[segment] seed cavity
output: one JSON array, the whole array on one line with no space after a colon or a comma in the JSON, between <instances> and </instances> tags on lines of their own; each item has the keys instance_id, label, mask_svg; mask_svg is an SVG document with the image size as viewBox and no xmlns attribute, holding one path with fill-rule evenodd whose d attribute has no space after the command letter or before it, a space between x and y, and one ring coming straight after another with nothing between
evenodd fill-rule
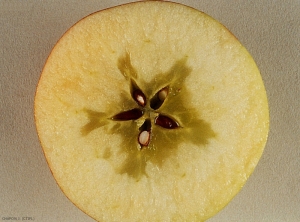
<instances>
[{"instance_id":1,"label":"seed cavity","mask_svg":"<svg viewBox=\"0 0 300 222\"><path fill-rule=\"evenodd\" d=\"M144 94L143 94L141 90L136 90L132 93L134 94L132 95L134 99L138 104L139 105L143 107L146 105L146 98Z\"/></svg>"},{"instance_id":2,"label":"seed cavity","mask_svg":"<svg viewBox=\"0 0 300 222\"><path fill-rule=\"evenodd\" d=\"M164 101L166 98L168 94L168 90L169 91L167 87L166 87L162 89L158 92L158 97L160 101Z\"/></svg>"},{"instance_id":3,"label":"seed cavity","mask_svg":"<svg viewBox=\"0 0 300 222\"><path fill-rule=\"evenodd\" d=\"M178 122L177 122L171 118L167 116L160 114L155 118L154 122L155 124L164 128L169 129L175 129L179 127L179 126Z\"/></svg>"},{"instance_id":4,"label":"seed cavity","mask_svg":"<svg viewBox=\"0 0 300 222\"><path fill-rule=\"evenodd\" d=\"M123 121L132 120L136 120L140 118L142 115L143 117L144 112L143 110L136 108L133 109L119 113L120 114L117 114L110 119L114 120Z\"/></svg>"},{"instance_id":5,"label":"seed cavity","mask_svg":"<svg viewBox=\"0 0 300 222\"><path fill-rule=\"evenodd\" d=\"M131 95L133 99L137 102L137 104L143 107L146 105L146 97L142 91L137 85L135 81L132 78L131 80Z\"/></svg>"},{"instance_id":6,"label":"seed cavity","mask_svg":"<svg viewBox=\"0 0 300 222\"><path fill-rule=\"evenodd\" d=\"M148 146L150 141L151 127L151 120L149 118L145 120L145 121L139 129L140 132L138 137L138 141L140 145L141 150L144 146Z\"/></svg>"},{"instance_id":7,"label":"seed cavity","mask_svg":"<svg viewBox=\"0 0 300 222\"><path fill-rule=\"evenodd\" d=\"M155 110L161 107L161 106L165 100L169 92L169 90L168 86L166 87L165 87L159 90L153 97L150 101L150 107Z\"/></svg>"}]
</instances>

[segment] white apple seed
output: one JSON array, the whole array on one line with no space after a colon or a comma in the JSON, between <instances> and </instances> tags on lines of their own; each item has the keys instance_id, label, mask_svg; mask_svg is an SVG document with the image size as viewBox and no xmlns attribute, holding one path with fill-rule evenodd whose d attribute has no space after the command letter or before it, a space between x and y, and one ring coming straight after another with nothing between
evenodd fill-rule
<instances>
[{"instance_id":1,"label":"white apple seed","mask_svg":"<svg viewBox=\"0 0 300 222\"><path fill-rule=\"evenodd\" d=\"M139 95L137 95L136 99L141 106L144 106L145 104L145 100L143 96Z\"/></svg>"},{"instance_id":2,"label":"white apple seed","mask_svg":"<svg viewBox=\"0 0 300 222\"><path fill-rule=\"evenodd\" d=\"M138 140L141 146L147 146L149 144L150 138L150 132L146 131L142 131L139 135L139 136Z\"/></svg>"}]
</instances>

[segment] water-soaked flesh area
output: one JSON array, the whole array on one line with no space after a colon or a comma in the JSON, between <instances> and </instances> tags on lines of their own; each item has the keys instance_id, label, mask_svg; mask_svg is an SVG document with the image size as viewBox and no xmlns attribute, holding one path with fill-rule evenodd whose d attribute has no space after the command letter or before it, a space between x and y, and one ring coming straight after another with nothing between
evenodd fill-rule
<instances>
[{"instance_id":1,"label":"water-soaked flesh area","mask_svg":"<svg viewBox=\"0 0 300 222\"><path fill-rule=\"evenodd\" d=\"M118 59L118 67L120 72L128 83L128 92L130 96L123 99L122 103L132 104L133 100L135 105L129 110L119 110L114 113L110 113L103 111L85 110L88 115L89 122L81 128L82 135L86 136L92 131L105 125L110 126L107 134L120 134L122 138L122 143L120 144L122 151L127 153L127 157L122 166L116 167L116 171L121 174L125 173L132 177L138 179L143 175L147 176L145 171L146 163L150 161L161 167L165 159L174 154L181 142L199 145L203 145L207 144L209 139L215 136L209 124L202 120L197 118L199 111L192 107L192 101L188 100L190 93L185 83L185 79L188 77L192 70L186 66L186 62L187 58L177 61L168 72L159 74L156 78L149 82L145 82L137 77L139 75L131 63L129 53ZM113 147L105 147L108 153ZM128 102L128 97L132 100Z\"/></svg>"}]
</instances>

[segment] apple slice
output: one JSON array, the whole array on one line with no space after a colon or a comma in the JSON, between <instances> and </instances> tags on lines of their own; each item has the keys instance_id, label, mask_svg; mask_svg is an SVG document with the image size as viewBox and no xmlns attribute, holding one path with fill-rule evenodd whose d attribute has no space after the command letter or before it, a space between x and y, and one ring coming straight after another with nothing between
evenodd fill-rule
<instances>
[{"instance_id":1,"label":"apple slice","mask_svg":"<svg viewBox=\"0 0 300 222\"><path fill-rule=\"evenodd\" d=\"M202 221L214 215L226 205L240 190L256 166L265 146L269 127L268 105L264 86L257 66L247 51L235 37L222 25L207 15L192 8L176 3L156 1L148 1L127 4L101 11L84 18L66 32L53 49L45 65L37 88L35 100L35 117L38 134L49 166L59 186L69 199L83 211L98 221Z\"/></svg>"}]
</instances>

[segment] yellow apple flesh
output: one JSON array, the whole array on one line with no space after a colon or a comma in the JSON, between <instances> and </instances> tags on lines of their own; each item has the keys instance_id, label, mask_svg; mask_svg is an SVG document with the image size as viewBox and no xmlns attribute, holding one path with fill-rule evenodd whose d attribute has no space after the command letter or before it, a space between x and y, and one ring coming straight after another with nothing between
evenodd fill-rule
<instances>
[{"instance_id":1,"label":"yellow apple flesh","mask_svg":"<svg viewBox=\"0 0 300 222\"><path fill-rule=\"evenodd\" d=\"M268 104L264 87L258 68L250 55L237 39L223 26L211 17L190 7L170 2L148 1L124 5L97 12L81 20L66 32L53 49L44 67L37 89L35 100L35 117L38 134L49 166L58 184L69 199L83 211L98 221L203 221L214 215L220 210L237 194L253 171L261 156L266 142L269 126ZM166 129L155 124L155 116L164 114L171 116L180 126L175 129ZM118 121L111 118L117 114L135 108L143 111L143 116L135 120ZM139 130L147 118L151 123L151 132L148 146L141 146L138 140ZM146 103L144 107L136 101L130 93L130 87L139 87L144 94ZM163 97L163 104L157 109L151 108L150 101L160 89L159 98ZM160 90L168 86L168 91Z\"/></svg>"}]
</instances>

